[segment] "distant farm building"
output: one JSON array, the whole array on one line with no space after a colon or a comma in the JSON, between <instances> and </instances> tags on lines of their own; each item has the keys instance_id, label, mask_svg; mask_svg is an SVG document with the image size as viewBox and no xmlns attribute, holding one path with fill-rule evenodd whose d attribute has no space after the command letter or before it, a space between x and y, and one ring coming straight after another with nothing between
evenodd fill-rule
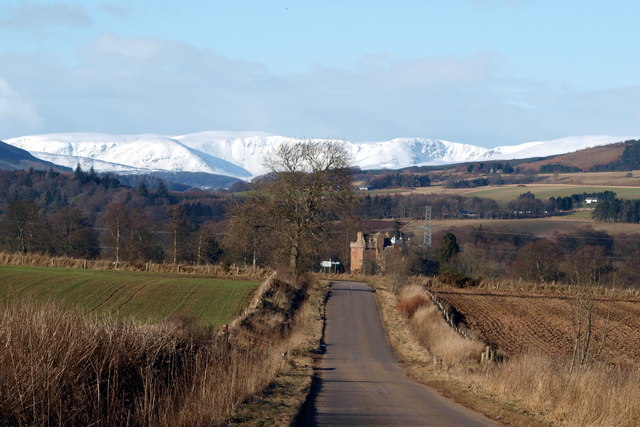
<instances>
[{"instance_id":1,"label":"distant farm building","mask_svg":"<svg viewBox=\"0 0 640 427\"><path fill-rule=\"evenodd\" d=\"M593 204L598 203L598 199L596 198L586 198L585 201L586 204Z\"/></svg>"}]
</instances>

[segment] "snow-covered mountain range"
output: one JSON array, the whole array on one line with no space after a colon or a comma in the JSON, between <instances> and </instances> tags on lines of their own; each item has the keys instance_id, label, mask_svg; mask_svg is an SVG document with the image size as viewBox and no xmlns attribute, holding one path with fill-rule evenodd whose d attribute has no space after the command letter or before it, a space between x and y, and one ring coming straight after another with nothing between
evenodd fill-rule
<instances>
[{"instance_id":1,"label":"snow-covered mountain range","mask_svg":"<svg viewBox=\"0 0 640 427\"><path fill-rule=\"evenodd\" d=\"M4 142L28 151L36 157L59 165L74 168L79 162L84 169L94 166L95 171L128 174L158 171L183 172L202 172L230 176L247 180L264 173L263 157L281 143L294 143L300 139L256 132L237 132L209 131L178 136L166 136L153 134L133 135L114 135L99 133L64 133L27 136L9 139ZM344 141L345 146L352 156L352 164L363 169L397 169L410 166L418 166L486 160L503 160L554 155L636 138L627 136L600 136L571 137L546 141L527 142L519 145L488 148L436 139L420 138L399 138L381 142L355 143ZM322 143L322 139L314 139L317 143Z\"/></svg>"}]
</instances>

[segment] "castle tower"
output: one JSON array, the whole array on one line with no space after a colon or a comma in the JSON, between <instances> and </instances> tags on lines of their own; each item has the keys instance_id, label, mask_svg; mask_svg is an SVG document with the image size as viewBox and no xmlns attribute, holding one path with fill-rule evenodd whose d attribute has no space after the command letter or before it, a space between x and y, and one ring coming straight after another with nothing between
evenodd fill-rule
<instances>
[{"instance_id":1,"label":"castle tower","mask_svg":"<svg viewBox=\"0 0 640 427\"><path fill-rule=\"evenodd\" d=\"M350 242L351 253L350 268L351 273L360 273L363 271L364 263L364 257L366 246L366 241L365 243L363 232L357 232L357 238L355 242Z\"/></svg>"}]
</instances>

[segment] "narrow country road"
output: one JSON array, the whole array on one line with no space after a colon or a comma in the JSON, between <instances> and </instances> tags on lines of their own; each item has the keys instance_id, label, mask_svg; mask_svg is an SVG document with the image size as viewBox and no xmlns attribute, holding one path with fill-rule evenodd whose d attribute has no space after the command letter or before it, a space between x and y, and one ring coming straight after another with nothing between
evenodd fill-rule
<instances>
[{"instance_id":1,"label":"narrow country road","mask_svg":"<svg viewBox=\"0 0 640 427\"><path fill-rule=\"evenodd\" d=\"M382 326L374 294L368 284L353 282L333 282L326 310L326 331L325 335L326 351L319 367L319 381L308 405L303 423L309 425L411 425L434 426L472 426L495 425L486 418L445 399L433 391L409 380L401 369L390 347Z\"/></svg>"}]
</instances>

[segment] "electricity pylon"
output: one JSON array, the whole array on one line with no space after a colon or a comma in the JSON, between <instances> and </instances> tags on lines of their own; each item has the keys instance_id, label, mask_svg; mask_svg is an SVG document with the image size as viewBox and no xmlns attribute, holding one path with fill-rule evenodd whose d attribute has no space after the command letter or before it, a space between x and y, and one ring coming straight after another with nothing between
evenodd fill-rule
<instances>
[{"instance_id":1,"label":"electricity pylon","mask_svg":"<svg viewBox=\"0 0 640 427\"><path fill-rule=\"evenodd\" d=\"M426 247L431 247L432 243L432 217L431 219L432 207L430 206L426 206L425 211L425 223L424 227L423 246Z\"/></svg>"}]
</instances>

